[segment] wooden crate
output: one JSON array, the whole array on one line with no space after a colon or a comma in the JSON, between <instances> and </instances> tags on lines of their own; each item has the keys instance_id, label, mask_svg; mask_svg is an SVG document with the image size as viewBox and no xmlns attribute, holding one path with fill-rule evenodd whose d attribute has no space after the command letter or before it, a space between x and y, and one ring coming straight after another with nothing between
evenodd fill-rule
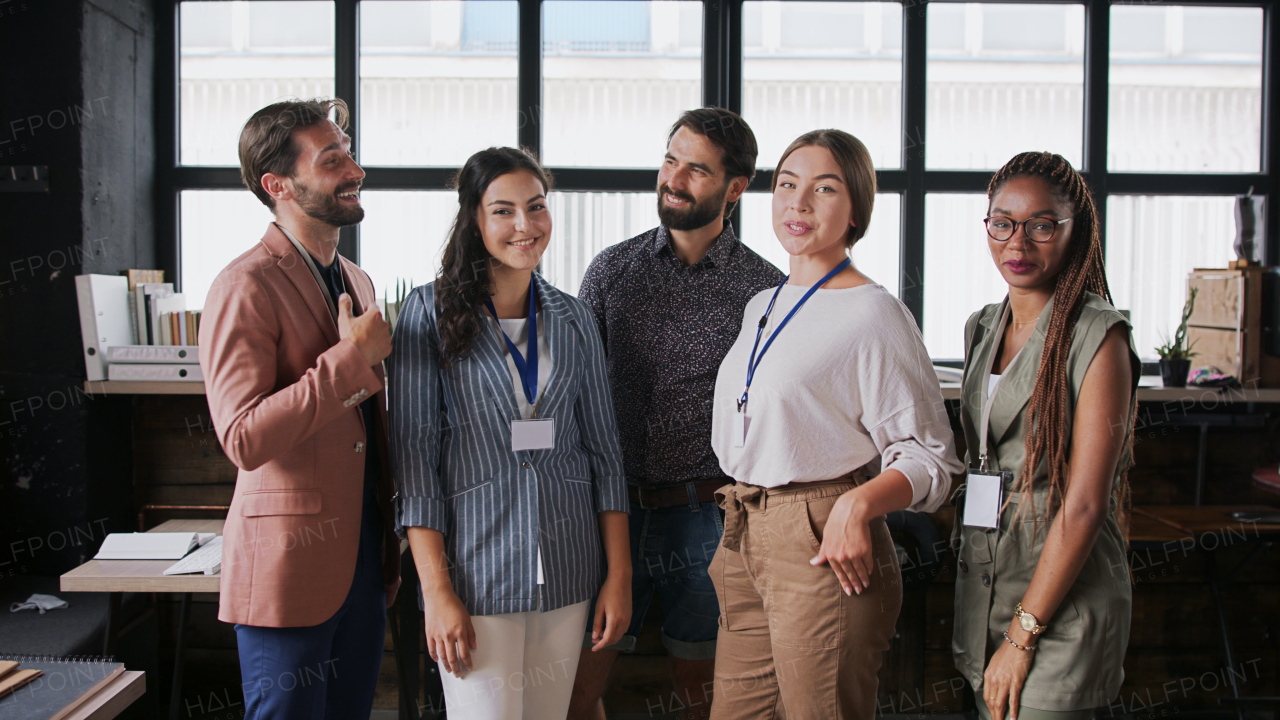
<instances>
[{"instance_id":1,"label":"wooden crate","mask_svg":"<svg viewBox=\"0 0 1280 720\"><path fill-rule=\"evenodd\" d=\"M1188 274L1188 291L1195 287L1197 295L1194 311L1188 322L1188 342L1194 343L1193 350L1197 355L1191 360L1193 369L1211 364L1236 377L1247 387L1272 387L1280 385L1280 358L1268 355L1263 350L1262 294L1264 268L1254 266L1235 269L1197 269Z\"/></svg>"}]
</instances>

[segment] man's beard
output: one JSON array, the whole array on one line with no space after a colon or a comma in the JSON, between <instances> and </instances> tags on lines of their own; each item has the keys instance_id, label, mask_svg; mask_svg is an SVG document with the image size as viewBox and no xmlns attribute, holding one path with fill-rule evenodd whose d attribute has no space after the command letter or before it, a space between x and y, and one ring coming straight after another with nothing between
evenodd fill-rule
<instances>
[{"instance_id":1,"label":"man's beard","mask_svg":"<svg viewBox=\"0 0 1280 720\"><path fill-rule=\"evenodd\" d=\"M664 184L658 187L658 213L661 223L669 229L683 231L690 231L705 227L720 217L724 210L724 202L728 188L727 184L717 193L698 201L688 194L674 191ZM683 208L674 208L665 204L663 198L666 193L687 201L691 204Z\"/></svg>"},{"instance_id":2,"label":"man's beard","mask_svg":"<svg viewBox=\"0 0 1280 720\"><path fill-rule=\"evenodd\" d=\"M294 184L296 200L300 208L310 217L335 227L343 227L357 224L363 220L364 210L358 203L352 207L346 207L337 199L337 194L357 189L360 185L354 184L338 188L331 194L325 194L311 189L295 180Z\"/></svg>"}]
</instances>

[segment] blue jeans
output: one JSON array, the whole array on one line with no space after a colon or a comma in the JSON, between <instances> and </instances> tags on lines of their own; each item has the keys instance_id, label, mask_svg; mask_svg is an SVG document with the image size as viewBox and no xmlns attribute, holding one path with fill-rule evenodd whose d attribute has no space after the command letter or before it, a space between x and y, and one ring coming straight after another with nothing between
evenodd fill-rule
<instances>
[{"instance_id":1,"label":"blue jeans","mask_svg":"<svg viewBox=\"0 0 1280 720\"><path fill-rule=\"evenodd\" d=\"M715 657L719 610L718 600L707 569L718 547L723 530L723 511L713 502L647 510L632 502L630 509L630 542L633 570L631 623L622 639L609 648L626 652L634 650L636 639L654 596L658 597L663 610L662 642L671 655L688 660L709 660ZM594 619L594 601L583 646L592 647L590 626Z\"/></svg>"},{"instance_id":2,"label":"blue jeans","mask_svg":"<svg viewBox=\"0 0 1280 720\"><path fill-rule=\"evenodd\" d=\"M333 720L370 717L383 650L386 621L386 597L381 568L381 522L370 492L366 492L362 516L360 543L352 585L342 605L332 618L314 627L276 628L235 625L244 693L245 720Z\"/></svg>"}]
</instances>

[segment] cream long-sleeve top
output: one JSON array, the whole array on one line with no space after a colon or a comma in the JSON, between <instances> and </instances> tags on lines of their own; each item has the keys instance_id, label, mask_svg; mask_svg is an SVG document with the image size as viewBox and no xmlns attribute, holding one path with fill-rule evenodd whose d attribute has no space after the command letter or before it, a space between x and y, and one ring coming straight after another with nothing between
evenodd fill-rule
<instances>
[{"instance_id":1,"label":"cream long-sleeve top","mask_svg":"<svg viewBox=\"0 0 1280 720\"><path fill-rule=\"evenodd\" d=\"M732 438L737 402L743 392L749 356L773 289L762 291L748 303L738 337L719 368L714 399L712 444L724 472L737 481L763 487L835 479L869 463L872 476L883 470L897 469L912 483L913 495L910 510L929 512L939 507L949 494L951 476L964 470L954 449L954 437L944 406L939 383L910 310L880 285L870 284L852 288L818 290L786 325L756 368L746 408L747 426L744 444L736 447ZM761 348L808 288L784 284L761 337Z\"/></svg>"}]
</instances>

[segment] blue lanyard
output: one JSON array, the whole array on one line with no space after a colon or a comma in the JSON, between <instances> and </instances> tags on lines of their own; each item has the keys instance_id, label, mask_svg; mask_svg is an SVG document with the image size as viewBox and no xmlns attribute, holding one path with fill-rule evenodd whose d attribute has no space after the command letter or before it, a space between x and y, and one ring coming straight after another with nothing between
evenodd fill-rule
<instances>
[{"instance_id":1,"label":"blue lanyard","mask_svg":"<svg viewBox=\"0 0 1280 720\"><path fill-rule=\"evenodd\" d=\"M536 307L537 297L536 286L531 275L529 293L527 359L506 334L499 321L499 327L520 376L524 393L530 406L534 406L538 388L538 353ZM486 298L485 302L488 309L496 321L498 317L491 299Z\"/></svg>"},{"instance_id":2,"label":"blue lanyard","mask_svg":"<svg viewBox=\"0 0 1280 720\"><path fill-rule=\"evenodd\" d=\"M783 319L765 343L763 348L759 348L760 339L781 289L789 279L789 275L777 286L764 315L760 319L754 344L748 364L744 391L737 403L737 409L742 412L747 403L748 395L754 374L768 349L779 334L800 308L820 287L851 265L851 258L846 258L811 287ZM760 349L757 357L757 348Z\"/></svg>"}]
</instances>

